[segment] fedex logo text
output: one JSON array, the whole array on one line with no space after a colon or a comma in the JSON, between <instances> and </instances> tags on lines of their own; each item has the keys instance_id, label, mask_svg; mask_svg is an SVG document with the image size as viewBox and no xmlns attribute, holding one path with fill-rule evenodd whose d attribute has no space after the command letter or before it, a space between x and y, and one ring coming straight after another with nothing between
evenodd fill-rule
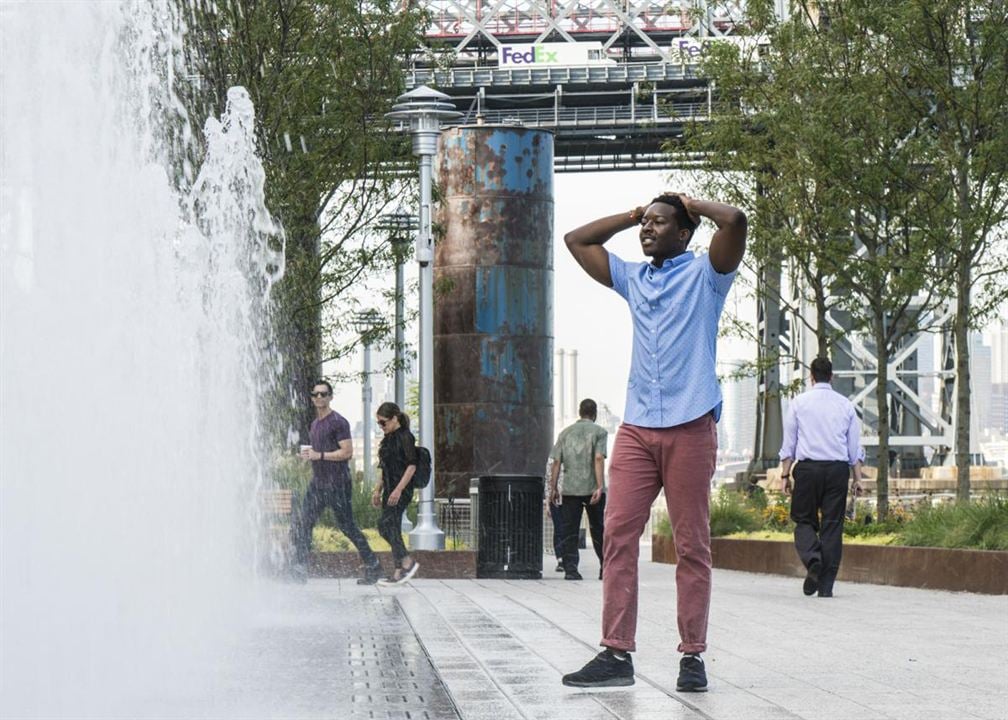
<instances>
[{"instance_id":1,"label":"fedex logo text","mask_svg":"<svg viewBox=\"0 0 1008 720\"><path fill-rule=\"evenodd\" d=\"M504 45L501 51L501 65L540 64L555 63L559 62L557 55L557 51L551 50L538 46L532 46L527 49L523 48L517 48Z\"/></svg>"}]
</instances>

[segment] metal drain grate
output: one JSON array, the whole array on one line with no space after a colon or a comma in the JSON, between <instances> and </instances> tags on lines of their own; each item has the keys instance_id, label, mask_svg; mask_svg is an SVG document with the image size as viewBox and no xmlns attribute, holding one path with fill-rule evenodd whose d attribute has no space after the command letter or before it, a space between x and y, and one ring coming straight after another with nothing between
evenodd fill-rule
<instances>
[{"instance_id":1,"label":"metal drain grate","mask_svg":"<svg viewBox=\"0 0 1008 720\"><path fill-rule=\"evenodd\" d=\"M360 611L364 613L358 632L349 632L346 638L347 658L352 683L351 716L353 720L458 720L459 716L451 700L414 633L393 599L379 596L364 597Z\"/></svg>"}]
</instances>

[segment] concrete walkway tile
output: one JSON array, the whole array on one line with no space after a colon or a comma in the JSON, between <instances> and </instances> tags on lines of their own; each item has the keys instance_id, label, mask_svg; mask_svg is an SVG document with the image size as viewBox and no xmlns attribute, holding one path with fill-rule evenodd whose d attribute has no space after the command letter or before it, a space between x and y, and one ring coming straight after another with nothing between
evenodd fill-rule
<instances>
[{"instance_id":1,"label":"concrete walkway tile","mask_svg":"<svg viewBox=\"0 0 1008 720\"><path fill-rule=\"evenodd\" d=\"M803 597L799 579L715 570L707 651L704 655L711 691L700 695L674 692L678 669L675 567L641 561L641 586L635 667L638 682L630 688L583 690L562 687L559 677L579 668L599 651L601 586L596 580L569 584L546 573L542 580L416 581L395 596L446 685L448 695L458 701L461 716L550 720L604 717L608 720L683 718L687 720L925 720L931 717L1008 720L1008 629L1005 598L844 583L838 584L833 602ZM594 560L582 554L586 573Z\"/></svg>"}]
</instances>

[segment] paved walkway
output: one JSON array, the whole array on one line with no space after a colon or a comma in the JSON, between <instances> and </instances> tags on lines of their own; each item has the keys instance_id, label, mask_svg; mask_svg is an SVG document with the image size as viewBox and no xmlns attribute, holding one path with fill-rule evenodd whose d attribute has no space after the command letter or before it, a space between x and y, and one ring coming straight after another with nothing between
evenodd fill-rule
<instances>
[{"instance_id":1,"label":"paved walkway","mask_svg":"<svg viewBox=\"0 0 1008 720\"><path fill-rule=\"evenodd\" d=\"M254 674L236 669L231 682L218 683L220 715L247 717L461 720L672 720L681 719L736 720L843 720L1008 718L1008 598L838 583L832 600L803 597L799 580L727 571L715 571L707 663L710 691L704 695L674 692L677 668L674 567L641 561L641 618L635 662L638 683L630 688L585 691L561 686L560 675L579 667L597 652L601 591L594 559L582 557L583 582L565 582L548 558L543 581L443 581L418 579L400 588L359 587L351 581L313 579L305 586L279 586L272 601L284 609L263 618L247 654L261 659Z\"/></svg>"}]
</instances>

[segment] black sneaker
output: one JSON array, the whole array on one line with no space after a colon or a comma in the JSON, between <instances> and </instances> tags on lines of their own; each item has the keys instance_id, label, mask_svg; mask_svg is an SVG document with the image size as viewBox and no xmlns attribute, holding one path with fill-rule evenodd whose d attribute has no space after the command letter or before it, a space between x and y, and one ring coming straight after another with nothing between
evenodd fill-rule
<instances>
[{"instance_id":1,"label":"black sneaker","mask_svg":"<svg viewBox=\"0 0 1008 720\"><path fill-rule=\"evenodd\" d=\"M555 569L556 572L564 572L565 570L564 565L562 561L559 561Z\"/></svg>"},{"instance_id":2,"label":"black sneaker","mask_svg":"<svg viewBox=\"0 0 1008 720\"><path fill-rule=\"evenodd\" d=\"M688 654L683 656L680 662L680 671L678 676L676 689L680 692L707 692L707 680L703 661L698 654Z\"/></svg>"},{"instance_id":3,"label":"black sneaker","mask_svg":"<svg viewBox=\"0 0 1008 720\"><path fill-rule=\"evenodd\" d=\"M806 577L803 584L803 592L806 596L810 596L816 593L819 588L819 579L821 564L819 560L815 560L809 565Z\"/></svg>"},{"instance_id":4,"label":"black sneaker","mask_svg":"<svg viewBox=\"0 0 1008 720\"><path fill-rule=\"evenodd\" d=\"M567 686L578 687L606 687L629 686L634 684L634 671L631 657L628 652L623 660L619 659L607 648L578 671L563 676L562 683Z\"/></svg>"},{"instance_id":5,"label":"black sneaker","mask_svg":"<svg viewBox=\"0 0 1008 720\"><path fill-rule=\"evenodd\" d=\"M374 565L376 566L366 567L362 576L357 579L357 585L373 585L382 577L382 570L380 565Z\"/></svg>"},{"instance_id":6,"label":"black sneaker","mask_svg":"<svg viewBox=\"0 0 1008 720\"><path fill-rule=\"evenodd\" d=\"M571 570L566 570L564 580L583 580L583 576L579 573L577 569Z\"/></svg>"}]
</instances>

